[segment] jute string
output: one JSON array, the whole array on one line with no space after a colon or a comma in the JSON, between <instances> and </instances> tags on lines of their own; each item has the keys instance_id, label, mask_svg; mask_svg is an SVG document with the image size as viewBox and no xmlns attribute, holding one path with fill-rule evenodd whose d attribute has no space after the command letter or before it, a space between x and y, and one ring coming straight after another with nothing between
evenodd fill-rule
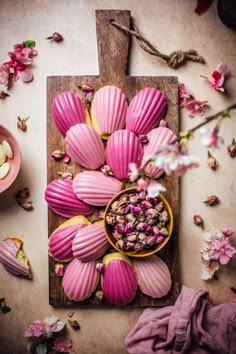
<instances>
[{"instance_id":1,"label":"jute string","mask_svg":"<svg viewBox=\"0 0 236 354\"><path fill-rule=\"evenodd\" d=\"M127 34L133 35L137 40L141 48L150 54L158 57L166 61L167 65L172 68L175 69L187 61L192 61L201 63L205 63L204 58L198 54L197 50L191 49L186 51L180 50L176 50L172 52L168 55L161 53L157 48L153 46L151 42L141 35L136 25L132 24L133 29L130 29L122 25L114 20L110 20L110 24Z\"/></svg>"}]
</instances>

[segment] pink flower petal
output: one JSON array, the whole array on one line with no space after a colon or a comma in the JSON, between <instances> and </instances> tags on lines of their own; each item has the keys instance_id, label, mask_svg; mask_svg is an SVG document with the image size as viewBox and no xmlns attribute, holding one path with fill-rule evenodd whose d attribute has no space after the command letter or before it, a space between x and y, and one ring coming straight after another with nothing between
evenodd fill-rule
<instances>
[{"instance_id":1,"label":"pink flower petal","mask_svg":"<svg viewBox=\"0 0 236 354\"><path fill-rule=\"evenodd\" d=\"M23 81L25 82L29 82L33 80L33 75L30 69L25 69L25 70L18 72L18 74Z\"/></svg>"},{"instance_id":2,"label":"pink flower petal","mask_svg":"<svg viewBox=\"0 0 236 354\"><path fill-rule=\"evenodd\" d=\"M225 76L227 75L228 71L228 65L224 63L220 63L219 65L218 63L216 70L221 74Z\"/></svg>"}]
</instances>

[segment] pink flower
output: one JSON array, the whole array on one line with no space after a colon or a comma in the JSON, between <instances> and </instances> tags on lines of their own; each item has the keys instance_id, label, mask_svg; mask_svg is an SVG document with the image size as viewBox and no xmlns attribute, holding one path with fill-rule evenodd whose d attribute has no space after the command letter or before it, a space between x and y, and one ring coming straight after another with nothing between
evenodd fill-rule
<instances>
[{"instance_id":1,"label":"pink flower","mask_svg":"<svg viewBox=\"0 0 236 354\"><path fill-rule=\"evenodd\" d=\"M208 104L208 101L199 101L195 99L192 99L192 100L188 102L185 106L185 107L188 111L189 117L193 118L196 115L203 115L205 113L204 106Z\"/></svg>"},{"instance_id":2,"label":"pink flower","mask_svg":"<svg viewBox=\"0 0 236 354\"><path fill-rule=\"evenodd\" d=\"M218 135L218 128L215 128L212 130L205 127L202 127L199 132L199 139L202 145L203 145L207 147L219 148L223 143L224 142L223 138Z\"/></svg>"},{"instance_id":3,"label":"pink flower","mask_svg":"<svg viewBox=\"0 0 236 354\"><path fill-rule=\"evenodd\" d=\"M228 68L227 64L221 63L219 64L218 64L216 69L212 74L212 76L214 80L213 82L209 80L206 76L200 75L202 77L206 79L210 84L213 87L217 90L223 92L224 92L224 88L223 86L225 79L226 76L228 72Z\"/></svg>"},{"instance_id":4,"label":"pink flower","mask_svg":"<svg viewBox=\"0 0 236 354\"><path fill-rule=\"evenodd\" d=\"M64 275L65 271L65 267L64 264L60 263L56 263L54 268L55 270L56 275L60 277Z\"/></svg>"},{"instance_id":5,"label":"pink flower","mask_svg":"<svg viewBox=\"0 0 236 354\"><path fill-rule=\"evenodd\" d=\"M135 163L130 163L129 166L130 171L129 174L130 181L133 182L137 180L139 176L139 171L137 167L137 164Z\"/></svg>"},{"instance_id":6,"label":"pink flower","mask_svg":"<svg viewBox=\"0 0 236 354\"><path fill-rule=\"evenodd\" d=\"M215 274L216 271L219 270L219 263L216 261L214 261L207 265L203 265L202 268L202 272L201 279L204 280L208 280L212 279Z\"/></svg>"},{"instance_id":7,"label":"pink flower","mask_svg":"<svg viewBox=\"0 0 236 354\"><path fill-rule=\"evenodd\" d=\"M39 337L43 334L43 330L44 326L42 322L43 321L37 320L35 322L34 320L33 327L33 336L38 337Z\"/></svg>"},{"instance_id":8,"label":"pink flower","mask_svg":"<svg viewBox=\"0 0 236 354\"><path fill-rule=\"evenodd\" d=\"M54 345L53 349L59 352L66 353L73 353L72 345L72 341L70 337L66 337L58 336L54 341Z\"/></svg>"},{"instance_id":9,"label":"pink flower","mask_svg":"<svg viewBox=\"0 0 236 354\"><path fill-rule=\"evenodd\" d=\"M163 169L167 175L170 175L175 174L179 176L183 175L187 170L192 168L194 167L198 167L198 160L195 156L191 155L189 155L186 153L182 153L176 146L170 145L165 145L165 144L160 147L160 152L156 155L155 160L155 165L161 169Z\"/></svg>"},{"instance_id":10,"label":"pink flower","mask_svg":"<svg viewBox=\"0 0 236 354\"><path fill-rule=\"evenodd\" d=\"M212 255L212 259L218 260L220 263L221 264L227 264L233 256L236 251L235 251L234 247L232 247L229 241L229 240L226 239L221 241L220 240L216 240L212 243L213 251Z\"/></svg>"},{"instance_id":11,"label":"pink flower","mask_svg":"<svg viewBox=\"0 0 236 354\"><path fill-rule=\"evenodd\" d=\"M3 64L3 65L0 66L0 84L6 86L8 86L9 78L10 74L9 69L9 67Z\"/></svg>"},{"instance_id":12,"label":"pink flower","mask_svg":"<svg viewBox=\"0 0 236 354\"><path fill-rule=\"evenodd\" d=\"M152 180L148 185L147 189L147 193L149 197L153 198L157 197L160 193L161 192L166 192L166 188L160 183L154 180Z\"/></svg>"},{"instance_id":13,"label":"pink flower","mask_svg":"<svg viewBox=\"0 0 236 354\"><path fill-rule=\"evenodd\" d=\"M229 228L225 227L221 229L222 234L226 237L230 237L233 233Z\"/></svg>"},{"instance_id":14,"label":"pink flower","mask_svg":"<svg viewBox=\"0 0 236 354\"><path fill-rule=\"evenodd\" d=\"M180 106L181 108L186 106L193 97L194 96L190 95L186 88L186 87L182 82L179 86L179 92L180 102Z\"/></svg>"},{"instance_id":15,"label":"pink flower","mask_svg":"<svg viewBox=\"0 0 236 354\"><path fill-rule=\"evenodd\" d=\"M34 332L32 328L28 327L30 328L28 328L24 331L24 335L25 337L29 337L33 336L33 332Z\"/></svg>"},{"instance_id":16,"label":"pink flower","mask_svg":"<svg viewBox=\"0 0 236 354\"><path fill-rule=\"evenodd\" d=\"M146 179L142 178L141 178L137 181L137 185L138 191L144 190L145 191L146 191L148 186L148 181Z\"/></svg>"}]
</instances>

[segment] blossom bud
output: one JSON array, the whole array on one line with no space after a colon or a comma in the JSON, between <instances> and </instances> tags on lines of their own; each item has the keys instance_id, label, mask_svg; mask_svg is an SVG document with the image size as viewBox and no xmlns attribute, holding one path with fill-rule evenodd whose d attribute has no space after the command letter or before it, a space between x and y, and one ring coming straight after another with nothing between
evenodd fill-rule
<instances>
[{"instance_id":1,"label":"blossom bud","mask_svg":"<svg viewBox=\"0 0 236 354\"><path fill-rule=\"evenodd\" d=\"M234 157L236 156L236 143L234 138L233 137L232 142L231 144L227 146L228 155L233 158Z\"/></svg>"},{"instance_id":2,"label":"blossom bud","mask_svg":"<svg viewBox=\"0 0 236 354\"><path fill-rule=\"evenodd\" d=\"M123 224L117 224L114 229L115 229L116 232L120 234L122 234L123 233L125 228Z\"/></svg>"},{"instance_id":3,"label":"blossom bud","mask_svg":"<svg viewBox=\"0 0 236 354\"><path fill-rule=\"evenodd\" d=\"M164 236L158 236L156 240L157 243L161 243L164 239Z\"/></svg>"},{"instance_id":4,"label":"blossom bud","mask_svg":"<svg viewBox=\"0 0 236 354\"><path fill-rule=\"evenodd\" d=\"M87 93L94 92L94 88L88 83L83 83L79 86L78 86L81 91Z\"/></svg>"},{"instance_id":5,"label":"blossom bud","mask_svg":"<svg viewBox=\"0 0 236 354\"><path fill-rule=\"evenodd\" d=\"M117 215L116 218L116 222L120 224L125 224L126 223L126 219L124 215Z\"/></svg>"},{"instance_id":6,"label":"blossom bud","mask_svg":"<svg viewBox=\"0 0 236 354\"><path fill-rule=\"evenodd\" d=\"M155 218L158 214L157 210L153 209L154 208L150 208L145 211L145 216L149 218Z\"/></svg>"},{"instance_id":7,"label":"blossom bud","mask_svg":"<svg viewBox=\"0 0 236 354\"><path fill-rule=\"evenodd\" d=\"M68 321L71 327L75 330L79 330L80 329L80 325L79 324L76 320L72 320L68 319Z\"/></svg>"},{"instance_id":8,"label":"blossom bud","mask_svg":"<svg viewBox=\"0 0 236 354\"><path fill-rule=\"evenodd\" d=\"M65 153L59 150L55 150L51 153L51 157L56 161L59 161L64 157Z\"/></svg>"},{"instance_id":9,"label":"blossom bud","mask_svg":"<svg viewBox=\"0 0 236 354\"><path fill-rule=\"evenodd\" d=\"M54 32L52 35L46 38L48 40L53 40L57 42L61 42L63 40L63 36L59 33L58 32Z\"/></svg>"},{"instance_id":10,"label":"blossom bud","mask_svg":"<svg viewBox=\"0 0 236 354\"><path fill-rule=\"evenodd\" d=\"M169 216L167 211L166 210L162 211L162 212L160 217L162 221L167 222L169 220Z\"/></svg>"},{"instance_id":11,"label":"blossom bud","mask_svg":"<svg viewBox=\"0 0 236 354\"><path fill-rule=\"evenodd\" d=\"M161 118L159 125L159 127L167 127L168 125L166 121L162 119Z\"/></svg>"},{"instance_id":12,"label":"blossom bud","mask_svg":"<svg viewBox=\"0 0 236 354\"><path fill-rule=\"evenodd\" d=\"M67 179L72 180L73 178L73 176L71 172L62 172L58 171L57 173L60 177L61 176L62 179Z\"/></svg>"},{"instance_id":13,"label":"blossom bud","mask_svg":"<svg viewBox=\"0 0 236 354\"><path fill-rule=\"evenodd\" d=\"M136 229L139 231L145 231L145 230L148 226L148 224L144 222L139 222L141 223L137 224Z\"/></svg>"},{"instance_id":14,"label":"blossom bud","mask_svg":"<svg viewBox=\"0 0 236 354\"><path fill-rule=\"evenodd\" d=\"M140 136L139 134L139 139L142 144L144 144L148 143L149 140L148 139L147 135L141 134Z\"/></svg>"},{"instance_id":15,"label":"blossom bud","mask_svg":"<svg viewBox=\"0 0 236 354\"><path fill-rule=\"evenodd\" d=\"M156 242L156 238L153 236L147 236L145 241L146 245L151 246L155 244Z\"/></svg>"},{"instance_id":16,"label":"blossom bud","mask_svg":"<svg viewBox=\"0 0 236 354\"><path fill-rule=\"evenodd\" d=\"M153 229L150 225L146 228L145 232L148 236L149 235L153 233Z\"/></svg>"},{"instance_id":17,"label":"blossom bud","mask_svg":"<svg viewBox=\"0 0 236 354\"><path fill-rule=\"evenodd\" d=\"M132 223L128 222L125 226L124 231L126 233L130 233L134 231L134 225Z\"/></svg>"},{"instance_id":18,"label":"blossom bud","mask_svg":"<svg viewBox=\"0 0 236 354\"><path fill-rule=\"evenodd\" d=\"M0 99L6 99L4 98L11 96L9 94L3 91L0 91Z\"/></svg>"},{"instance_id":19,"label":"blossom bud","mask_svg":"<svg viewBox=\"0 0 236 354\"><path fill-rule=\"evenodd\" d=\"M141 209L142 208L131 205L130 208L131 213L133 213L135 215L140 215L141 213Z\"/></svg>"},{"instance_id":20,"label":"blossom bud","mask_svg":"<svg viewBox=\"0 0 236 354\"><path fill-rule=\"evenodd\" d=\"M196 214L195 216L194 214L193 220L194 224L198 225L199 226L203 226L203 220L201 216Z\"/></svg>"},{"instance_id":21,"label":"blossom bud","mask_svg":"<svg viewBox=\"0 0 236 354\"><path fill-rule=\"evenodd\" d=\"M135 242L137 239L137 235L134 233L132 234L127 235L126 240L130 242Z\"/></svg>"},{"instance_id":22,"label":"blossom bud","mask_svg":"<svg viewBox=\"0 0 236 354\"><path fill-rule=\"evenodd\" d=\"M121 239L116 242L116 246L122 250L126 249L125 248L125 244L123 240Z\"/></svg>"},{"instance_id":23,"label":"blossom bud","mask_svg":"<svg viewBox=\"0 0 236 354\"><path fill-rule=\"evenodd\" d=\"M64 264L58 263L56 263L54 268L56 275L60 277L64 275L65 271L65 267Z\"/></svg>"},{"instance_id":24,"label":"blossom bud","mask_svg":"<svg viewBox=\"0 0 236 354\"><path fill-rule=\"evenodd\" d=\"M24 189L18 191L16 194L16 198L19 199L24 199L29 197L30 193L30 191L28 187L27 187L23 188Z\"/></svg>"},{"instance_id":25,"label":"blossom bud","mask_svg":"<svg viewBox=\"0 0 236 354\"><path fill-rule=\"evenodd\" d=\"M209 151L208 152L208 156L207 163L209 167L213 170L216 170L218 164L217 160L213 157Z\"/></svg>"},{"instance_id":26,"label":"blossom bud","mask_svg":"<svg viewBox=\"0 0 236 354\"><path fill-rule=\"evenodd\" d=\"M215 195L214 195L207 197L207 199L203 202L206 204L210 206L213 206L219 203L220 202L219 198Z\"/></svg>"},{"instance_id":27,"label":"blossom bud","mask_svg":"<svg viewBox=\"0 0 236 354\"><path fill-rule=\"evenodd\" d=\"M96 290L95 296L100 303L102 302L104 298L104 294L103 291L99 290L97 292Z\"/></svg>"},{"instance_id":28,"label":"blossom bud","mask_svg":"<svg viewBox=\"0 0 236 354\"><path fill-rule=\"evenodd\" d=\"M24 209L27 211L30 211L34 209L33 204L33 202L32 201L18 200L18 204Z\"/></svg>"},{"instance_id":29,"label":"blossom bud","mask_svg":"<svg viewBox=\"0 0 236 354\"><path fill-rule=\"evenodd\" d=\"M168 236L169 235L168 230L164 227L160 230L160 234L163 236Z\"/></svg>"}]
</instances>

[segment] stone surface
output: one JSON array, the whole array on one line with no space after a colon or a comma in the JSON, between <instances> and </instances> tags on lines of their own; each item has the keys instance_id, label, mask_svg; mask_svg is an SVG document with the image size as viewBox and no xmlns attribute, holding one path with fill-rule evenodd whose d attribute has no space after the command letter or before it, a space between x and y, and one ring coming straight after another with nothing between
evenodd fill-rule
<instances>
[{"instance_id":1,"label":"stone surface","mask_svg":"<svg viewBox=\"0 0 236 354\"><path fill-rule=\"evenodd\" d=\"M0 297L6 297L7 303L12 309L10 313L0 316L1 334L0 332L1 354L26 354L26 340L23 336L24 327L36 319L42 319L50 315L56 315L65 321L68 310L51 308L48 303L47 206L44 200L44 191L46 187L46 77L54 75L98 75L97 48L95 25L95 9L121 9L130 10L135 21L143 34L165 53L169 53L176 49L195 49L206 58L206 65L190 62L176 70L171 69L162 61L142 51L136 42L132 40L129 70L130 75L158 76L177 75L180 82L184 82L191 93L200 100L208 99L210 106L207 112L212 113L232 103L236 96L235 73L236 68L235 59L236 53L235 32L226 27L217 16L216 1L208 11L200 17L194 13L195 2L163 0L155 1L122 0L52 1L40 0L30 1L2 0L0 17L1 29L1 42L0 63L7 61L7 52L12 49L13 44L29 39L34 39L37 43L38 56L34 60L33 71L35 80L28 84L14 82L10 92L10 97L0 101L1 123L9 128L19 140L22 153L22 164L19 178L12 187L0 196L0 217L1 223L0 238L13 237L21 237L24 241L24 250L31 262L34 278L32 282L12 276L1 267L0 282ZM207 152L199 143L197 138L189 144L189 150L200 157L200 167L187 173L181 180L180 254L181 279L183 284L189 287L201 287L209 290L211 300L216 304L229 301L231 297L229 286L235 286L236 258L219 272L218 281L205 282L200 279L201 262L199 254L202 230L192 223L193 214L200 214L205 222L205 230L214 227L229 226L236 231L235 216L236 204L234 175L236 159L229 158L226 152L226 146L236 135L235 123L236 113L231 119L225 121L220 131L225 140L225 144L221 149L212 152L219 162L217 171L210 170L206 164ZM73 317L81 324L81 331L75 332L69 328L76 352L85 354L125 354L124 338L137 320L143 309L78 308ZM229 65L232 74L226 82L227 94L223 94L212 89L199 75L209 76L221 60ZM30 188L35 207L35 211L27 212L18 206L14 197L17 190L26 186ZM202 120L201 116L190 120L185 110L180 110L182 129L191 128ZM30 116L27 133L18 132L16 125L18 115L22 117ZM220 204L211 208L201 202L210 194L217 194L221 200ZM55 31L62 33L65 39L60 43L46 41L45 38ZM236 237L233 241L236 246Z\"/></svg>"}]
</instances>

